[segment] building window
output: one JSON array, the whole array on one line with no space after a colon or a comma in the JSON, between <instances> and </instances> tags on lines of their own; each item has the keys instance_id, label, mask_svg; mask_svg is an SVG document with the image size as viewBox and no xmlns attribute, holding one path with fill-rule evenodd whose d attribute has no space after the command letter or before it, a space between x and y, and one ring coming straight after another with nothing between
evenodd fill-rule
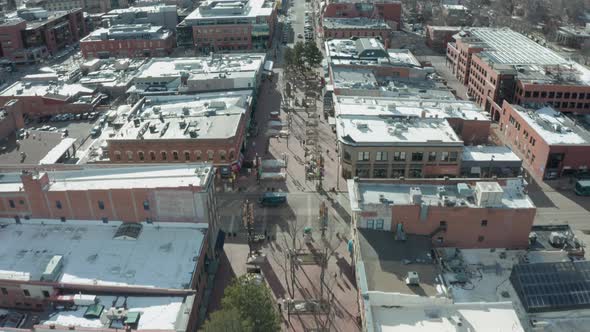
<instances>
[{"instance_id":1,"label":"building window","mask_svg":"<svg viewBox=\"0 0 590 332\"><path fill-rule=\"evenodd\" d=\"M447 222L445 221L440 221L439 224L440 227L442 227L446 228L447 226Z\"/></svg>"},{"instance_id":2,"label":"building window","mask_svg":"<svg viewBox=\"0 0 590 332\"><path fill-rule=\"evenodd\" d=\"M177 151L173 151L173 159L175 160L179 160L179 153Z\"/></svg>"},{"instance_id":3,"label":"building window","mask_svg":"<svg viewBox=\"0 0 590 332\"><path fill-rule=\"evenodd\" d=\"M144 210L149 211L150 209L150 204L149 200L144 200L143 202L143 206Z\"/></svg>"},{"instance_id":4,"label":"building window","mask_svg":"<svg viewBox=\"0 0 590 332\"><path fill-rule=\"evenodd\" d=\"M190 152L186 151L184 153L185 161L190 161Z\"/></svg>"},{"instance_id":5,"label":"building window","mask_svg":"<svg viewBox=\"0 0 590 332\"><path fill-rule=\"evenodd\" d=\"M1 288L2 295L8 295L8 292L6 288Z\"/></svg>"},{"instance_id":6,"label":"building window","mask_svg":"<svg viewBox=\"0 0 590 332\"><path fill-rule=\"evenodd\" d=\"M548 97L549 98L554 98L555 96L555 92L549 92Z\"/></svg>"},{"instance_id":7,"label":"building window","mask_svg":"<svg viewBox=\"0 0 590 332\"><path fill-rule=\"evenodd\" d=\"M538 91L534 91L533 93L533 97L536 98L540 97L539 96L539 92Z\"/></svg>"},{"instance_id":8,"label":"building window","mask_svg":"<svg viewBox=\"0 0 590 332\"><path fill-rule=\"evenodd\" d=\"M569 99L570 97L570 93L569 92L565 92L564 95L564 99Z\"/></svg>"},{"instance_id":9,"label":"building window","mask_svg":"<svg viewBox=\"0 0 590 332\"><path fill-rule=\"evenodd\" d=\"M449 161L452 162L456 162L458 159L458 152L451 152L449 156Z\"/></svg>"},{"instance_id":10,"label":"building window","mask_svg":"<svg viewBox=\"0 0 590 332\"><path fill-rule=\"evenodd\" d=\"M349 151L345 150L343 152L343 159L346 160L350 161L351 159L351 155Z\"/></svg>"},{"instance_id":11,"label":"building window","mask_svg":"<svg viewBox=\"0 0 590 332\"><path fill-rule=\"evenodd\" d=\"M412 161L422 161L423 159L423 153L421 152L413 152L412 155Z\"/></svg>"},{"instance_id":12,"label":"building window","mask_svg":"<svg viewBox=\"0 0 590 332\"><path fill-rule=\"evenodd\" d=\"M45 298L49 298L50 297L50 293L48 291L44 290L43 289L42 293Z\"/></svg>"},{"instance_id":13,"label":"building window","mask_svg":"<svg viewBox=\"0 0 590 332\"><path fill-rule=\"evenodd\" d=\"M422 165L411 165L409 171L409 177L414 178L421 178L422 176Z\"/></svg>"},{"instance_id":14,"label":"building window","mask_svg":"<svg viewBox=\"0 0 590 332\"><path fill-rule=\"evenodd\" d=\"M197 161L201 160L201 151L195 151L195 156Z\"/></svg>"},{"instance_id":15,"label":"building window","mask_svg":"<svg viewBox=\"0 0 590 332\"><path fill-rule=\"evenodd\" d=\"M127 156L127 159L128 161L132 161L133 159L133 153L132 151L128 151L126 152Z\"/></svg>"},{"instance_id":16,"label":"building window","mask_svg":"<svg viewBox=\"0 0 590 332\"><path fill-rule=\"evenodd\" d=\"M355 176L359 177L360 178L369 178L370 176L370 169L366 168L357 168L355 172Z\"/></svg>"},{"instance_id":17,"label":"building window","mask_svg":"<svg viewBox=\"0 0 590 332\"><path fill-rule=\"evenodd\" d=\"M436 161L437 153L438 152L432 151L428 153L428 161L430 162L434 162Z\"/></svg>"},{"instance_id":18,"label":"building window","mask_svg":"<svg viewBox=\"0 0 590 332\"><path fill-rule=\"evenodd\" d=\"M394 152L394 161L405 161L406 159L406 153L404 152Z\"/></svg>"},{"instance_id":19,"label":"building window","mask_svg":"<svg viewBox=\"0 0 590 332\"><path fill-rule=\"evenodd\" d=\"M214 159L214 152L210 150L208 151L207 152L208 156L208 160L211 161Z\"/></svg>"},{"instance_id":20,"label":"building window","mask_svg":"<svg viewBox=\"0 0 590 332\"><path fill-rule=\"evenodd\" d=\"M9 200L9 205L11 208L15 208L15 204L14 200Z\"/></svg>"},{"instance_id":21,"label":"building window","mask_svg":"<svg viewBox=\"0 0 590 332\"><path fill-rule=\"evenodd\" d=\"M485 239L485 237L480 235L480 237L479 235L477 241L479 242L483 242Z\"/></svg>"},{"instance_id":22,"label":"building window","mask_svg":"<svg viewBox=\"0 0 590 332\"><path fill-rule=\"evenodd\" d=\"M375 223L374 219L367 219L367 228L370 229L374 229L374 221Z\"/></svg>"},{"instance_id":23,"label":"building window","mask_svg":"<svg viewBox=\"0 0 590 332\"><path fill-rule=\"evenodd\" d=\"M102 220L103 223L106 224L108 223L108 218L107 217L103 217Z\"/></svg>"},{"instance_id":24,"label":"building window","mask_svg":"<svg viewBox=\"0 0 590 332\"><path fill-rule=\"evenodd\" d=\"M441 152L441 161L449 161L449 153L447 152Z\"/></svg>"},{"instance_id":25,"label":"building window","mask_svg":"<svg viewBox=\"0 0 590 332\"><path fill-rule=\"evenodd\" d=\"M56 208L58 209L62 209L62 204L60 200L57 200L56 203Z\"/></svg>"},{"instance_id":26,"label":"building window","mask_svg":"<svg viewBox=\"0 0 590 332\"><path fill-rule=\"evenodd\" d=\"M162 150L161 155L162 160L165 160L163 161L167 160L167 154L164 150L163 152Z\"/></svg>"},{"instance_id":27,"label":"building window","mask_svg":"<svg viewBox=\"0 0 590 332\"><path fill-rule=\"evenodd\" d=\"M366 152L360 151L362 152L358 152L358 161L369 161L370 159L370 152Z\"/></svg>"},{"instance_id":28,"label":"building window","mask_svg":"<svg viewBox=\"0 0 590 332\"><path fill-rule=\"evenodd\" d=\"M373 177L376 178L386 178L387 176L387 168L374 168L373 173Z\"/></svg>"},{"instance_id":29,"label":"building window","mask_svg":"<svg viewBox=\"0 0 590 332\"><path fill-rule=\"evenodd\" d=\"M115 159L116 161L120 161L121 159L121 153L119 151L115 151Z\"/></svg>"},{"instance_id":30,"label":"building window","mask_svg":"<svg viewBox=\"0 0 590 332\"><path fill-rule=\"evenodd\" d=\"M156 159L156 153L154 151L150 151L149 153L150 155L150 159L151 161L155 161Z\"/></svg>"},{"instance_id":31,"label":"building window","mask_svg":"<svg viewBox=\"0 0 590 332\"><path fill-rule=\"evenodd\" d=\"M229 151L229 159L233 161L235 157L235 152L233 149Z\"/></svg>"},{"instance_id":32,"label":"building window","mask_svg":"<svg viewBox=\"0 0 590 332\"><path fill-rule=\"evenodd\" d=\"M561 92L556 92L556 94L555 98L560 99L562 98L563 93Z\"/></svg>"},{"instance_id":33,"label":"building window","mask_svg":"<svg viewBox=\"0 0 590 332\"><path fill-rule=\"evenodd\" d=\"M379 230L383 230L384 226L384 219L376 219L375 229Z\"/></svg>"},{"instance_id":34,"label":"building window","mask_svg":"<svg viewBox=\"0 0 590 332\"><path fill-rule=\"evenodd\" d=\"M29 290L25 289L23 289L23 292L24 296L30 297L30 293Z\"/></svg>"},{"instance_id":35,"label":"building window","mask_svg":"<svg viewBox=\"0 0 590 332\"><path fill-rule=\"evenodd\" d=\"M375 160L378 161L386 161L388 160L388 156L387 152L376 152Z\"/></svg>"},{"instance_id":36,"label":"building window","mask_svg":"<svg viewBox=\"0 0 590 332\"><path fill-rule=\"evenodd\" d=\"M481 222L481 226L484 227L486 227L488 225L488 221L486 220L482 220Z\"/></svg>"},{"instance_id":37,"label":"building window","mask_svg":"<svg viewBox=\"0 0 590 332\"><path fill-rule=\"evenodd\" d=\"M98 203L98 207L100 210L104 210L105 208L104 202L101 200L99 200Z\"/></svg>"},{"instance_id":38,"label":"building window","mask_svg":"<svg viewBox=\"0 0 590 332\"><path fill-rule=\"evenodd\" d=\"M219 156L220 160L225 161L226 159L226 154L224 150L220 150L219 152Z\"/></svg>"}]
</instances>

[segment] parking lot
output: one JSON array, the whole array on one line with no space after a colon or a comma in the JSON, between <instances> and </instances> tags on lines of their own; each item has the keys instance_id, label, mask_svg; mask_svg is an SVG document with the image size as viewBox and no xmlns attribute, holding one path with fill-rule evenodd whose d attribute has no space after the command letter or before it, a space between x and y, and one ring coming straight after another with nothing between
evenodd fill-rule
<instances>
[{"instance_id":1,"label":"parking lot","mask_svg":"<svg viewBox=\"0 0 590 332\"><path fill-rule=\"evenodd\" d=\"M62 134L67 130L67 137L76 138L75 146L78 149L84 148L92 130L98 123L103 113L96 111L92 112L79 114L66 114L58 115L40 120L32 120L26 127L27 130L34 130L52 132L56 132Z\"/></svg>"}]
</instances>

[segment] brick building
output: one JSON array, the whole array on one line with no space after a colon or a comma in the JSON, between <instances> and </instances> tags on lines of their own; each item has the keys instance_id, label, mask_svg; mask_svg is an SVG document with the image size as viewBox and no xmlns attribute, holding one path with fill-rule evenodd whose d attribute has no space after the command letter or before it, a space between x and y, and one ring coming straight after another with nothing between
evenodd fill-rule
<instances>
[{"instance_id":1,"label":"brick building","mask_svg":"<svg viewBox=\"0 0 590 332\"><path fill-rule=\"evenodd\" d=\"M218 166L227 166L237 171L241 166L242 154L246 141L245 133L252 110L252 90L178 96L154 96L143 98L131 108L131 118L124 117L119 125L117 119L112 125L121 128L111 137L106 139L108 146L107 158L98 162L121 163L169 163L208 162Z\"/></svg>"},{"instance_id":2,"label":"brick building","mask_svg":"<svg viewBox=\"0 0 590 332\"><path fill-rule=\"evenodd\" d=\"M66 47L74 44L87 34L86 26L81 8L66 11L50 12L38 8L34 9L20 9L16 12L9 14L6 18L0 19L0 58L4 57L17 64L36 63L50 55L54 55Z\"/></svg>"},{"instance_id":3,"label":"brick building","mask_svg":"<svg viewBox=\"0 0 590 332\"><path fill-rule=\"evenodd\" d=\"M386 22L391 28L396 30L400 29L402 21L402 2L386 0L380 0L373 2L355 1L357 0L337 0L335 1L327 1L323 10L322 18L353 18L362 17L382 20Z\"/></svg>"},{"instance_id":4,"label":"brick building","mask_svg":"<svg viewBox=\"0 0 590 332\"><path fill-rule=\"evenodd\" d=\"M178 25L177 29L179 45L193 45L201 52L206 54L212 51L263 50L269 47L273 36L277 18L276 2L267 0L242 0L238 1L216 0L209 0L203 2Z\"/></svg>"},{"instance_id":5,"label":"brick building","mask_svg":"<svg viewBox=\"0 0 590 332\"><path fill-rule=\"evenodd\" d=\"M52 11L69 10L81 8L84 12L95 13L103 13L116 8L125 8L129 5L127 0L27 0L24 5L28 8L41 8Z\"/></svg>"},{"instance_id":6,"label":"brick building","mask_svg":"<svg viewBox=\"0 0 590 332\"><path fill-rule=\"evenodd\" d=\"M474 100L492 114L496 122L499 118L497 111L504 100L521 105L533 103L539 105L550 104L560 111L576 113L590 113L590 70L575 62L568 60L522 35L505 28L473 28L462 31L454 36L455 41L447 44L447 61L457 78L468 87L468 92Z\"/></svg>"},{"instance_id":7,"label":"brick building","mask_svg":"<svg viewBox=\"0 0 590 332\"><path fill-rule=\"evenodd\" d=\"M386 48L390 45L391 41L390 37L392 30L397 30L395 26L392 28L389 24L382 20L366 18L367 17L347 18L337 18L325 17L322 22L323 35L324 39L335 39L357 37L377 37L382 40Z\"/></svg>"},{"instance_id":8,"label":"brick building","mask_svg":"<svg viewBox=\"0 0 590 332\"><path fill-rule=\"evenodd\" d=\"M11 100L3 105L0 102L0 140L10 135L15 131L25 126L22 111L22 104L17 100Z\"/></svg>"},{"instance_id":9,"label":"brick building","mask_svg":"<svg viewBox=\"0 0 590 332\"><path fill-rule=\"evenodd\" d=\"M590 132L584 122L575 120L557 111L549 106L538 109L529 109L504 102L499 122L501 131L504 136L504 140L523 160L525 168L536 177L540 179L550 179L566 175L570 175L578 173L587 173L590 166Z\"/></svg>"},{"instance_id":10,"label":"brick building","mask_svg":"<svg viewBox=\"0 0 590 332\"><path fill-rule=\"evenodd\" d=\"M177 5L154 5L152 6L137 6L128 8L114 9L110 11L102 16L103 27L118 25L141 24L150 24L156 26L161 26L166 28L171 31L175 30L178 23Z\"/></svg>"},{"instance_id":11,"label":"brick building","mask_svg":"<svg viewBox=\"0 0 590 332\"><path fill-rule=\"evenodd\" d=\"M34 118L64 113L79 113L88 112L94 109L101 101L101 96L97 93L95 88L87 88L78 83L67 83L60 79L56 73L25 75L22 80L15 83L0 92L0 104L4 104L13 99L19 100L22 104L21 114Z\"/></svg>"},{"instance_id":12,"label":"brick building","mask_svg":"<svg viewBox=\"0 0 590 332\"><path fill-rule=\"evenodd\" d=\"M126 58L160 56L166 56L170 54L174 48L176 41L173 32L166 29L160 26L153 26L149 24L133 24L131 25L116 25L109 28L101 28L94 31L80 41L80 48L84 58L98 58L121 57Z\"/></svg>"},{"instance_id":13,"label":"brick building","mask_svg":"<svg viewBox=\"0 0 590 332\"><path fill-rule=\"evenodd\" d=\"M433 245L441 247L476 248L528 248L529 236L536 212L536 208L524 191L526 183L520 178L489 182L479 181L468 181L464 179L448 180L388 180L356 179L348 181L353 224L360 229L373 229L393 232L392 240L414 235L427 236Z\"/></svg>"},{"instance_id":14,"label":"brick building","mask_svg":"<svg viewBox=\"0 0 590 332\"><path fill-rule=\"evenodd\" d=\"M357 176L363 178L396 178L400 177L417 178L427 177L456 176L460 175L463 147L467 144L482 144L487 142L489 133L490 119L473 103L448 100L424 100L392 98L370 97L336 96L334 103L336 122L336 129L339 147L341 171L345 179Z\"/></svg>"},{"instance_id":15,"label":"brick building","mask_svg":"<svg viewBox=\"0 0 590 332\"><path fill-rule=\"evenodd\" d=\"M446 52L447 44L452 40L454 35L460 32L461 27L457 26L438 26L426 25L426 44L431 48L438 51L442 52Z\"/></svg>"}]
</instances>

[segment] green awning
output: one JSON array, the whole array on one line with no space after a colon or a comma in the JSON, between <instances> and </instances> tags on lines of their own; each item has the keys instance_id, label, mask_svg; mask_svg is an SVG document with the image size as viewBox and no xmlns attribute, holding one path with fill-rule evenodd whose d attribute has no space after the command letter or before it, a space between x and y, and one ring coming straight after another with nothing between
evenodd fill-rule
<instances>
[{"instance_id":1,"label":"green awning","mask_svg":"<svg viewBox=\"0 0 590 332\"><path fill-rule=\"evenodd\" d=\"M100 318L101 314L104 309L104 305L99 304L90 305L84 314L84 318Z\"/></svg>"},{"instance_id":2,"label":"green awning","mask_svg":"<svg viewBox=\"0 0 590 332\"><path fill-rule=\"evenodd\" d=\"M139 320L140 316L140 312L128 312L126 318L124 322L124 324L130 325L133 324L137 324Z\"/></svg>"}]
</instances>

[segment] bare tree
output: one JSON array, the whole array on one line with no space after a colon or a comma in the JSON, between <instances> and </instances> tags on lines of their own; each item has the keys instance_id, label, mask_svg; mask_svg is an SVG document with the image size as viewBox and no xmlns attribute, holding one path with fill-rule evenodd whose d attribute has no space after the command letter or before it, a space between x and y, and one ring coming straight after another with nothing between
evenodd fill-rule
<instances>
[{"instance_id":1,"label":"bare tree","mask_svg":"<svg viewBox=\"0 0 590 332\"><path fill-rule=\"evenodd\" d=\"M291 300L295 297L295 284L296 280L295 271L295 264L298 264L297 259L297 254L301 247L301 245L299 237L302 233L304 225L299 223L296 217L295 220L291 220L287 221L286 231L282 232L281 236L277 237L277 241L285 248L281 253L277 250L272 252L272 257L275 261L283 273L284 277L285 286Z\"/></svg>"}]
</instances>

